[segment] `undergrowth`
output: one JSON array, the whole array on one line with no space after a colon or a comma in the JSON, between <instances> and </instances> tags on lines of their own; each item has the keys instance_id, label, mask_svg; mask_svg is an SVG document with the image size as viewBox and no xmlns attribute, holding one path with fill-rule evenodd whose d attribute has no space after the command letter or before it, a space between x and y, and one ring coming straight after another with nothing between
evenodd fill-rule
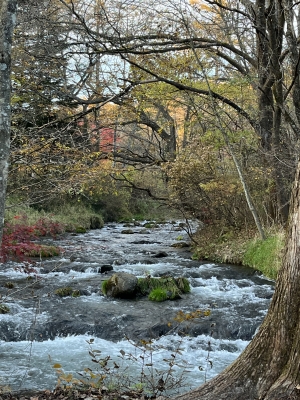
<instances>
[{"instance_id":1,"label":"undergrowth","mask_svg":"<svg viewBox=\"0 0 300 400\"><path fill-rule=\"evenodd\" d=\"M3 262L9 259L24 260L31 257L48 257L55 256L60 254L60 250L59 247L40 244L36 243L37 238L45 236L56 237L56 235L62 233L64 229L63 225L41 217L34 225L29 225L25 215L16 215L14 218L14 223L7 223L6 221L3 231L3 235L1 249L1 257Z\"/></svg>"},{"instance_id":2,"label":"undergrowth","mask_svg":"<svg viewBox=\"0 0 300 400\"><path fill-rule=\"evenodd\" d=\"M61 203L48 206L45 209L41 208L38 210L32 207L22 204L18 205L17 200L13 199L8 199L8 204L5 215L5 221L13 225L15 222L15 215L25 215L29 226L36 225L39 221L44 219L51 222L53 224L59 224L64 227L64 231L76 232L77 227L78 228L90 229L91 219L96 217L100 223L101 228L103 225L103 220L102 215L92 210L92 208L80 202L70 202L62 201Z\"/></svg>"},{"instance_id":3,"label":"undergrowth","mask_svg":"<svg viewBox=\"0 0 300 400\"><path fill-rule=\"evenodd\" d=\"M283 246L284 248L284 236L282 232L275 235L269 236L265 240L255 239L248 243L243 259L243 264L254 268L259 270L265 275L273 279L276 279L278 271L281 265Z\"/></svg>"},{"instance_id":4,"label":"undergrowth","mask_svg":"<svg viewBox=\"0 0 300 400\"><path fill-rule=\"evenodd\" d=\"M198 244L194 245L193 252L194 250L193 259L207 260L219 263L223 263L248 266L258 270L271 279L275 279L281 265L285 236L284 230L280 227L266 230L267 240L262 240L258 238L255 230L240 231L226 230L217 231L215 227L208 227L194 234L194 239Z\"/></svg>"},{"instance_id":5,"label":"undergrowth","mask_svg":"<svg viewBox=\"0 0 300 400\"><path fill-rule=\"evenodd\" d=\"M96 214L88 207L82 204L70 204L64 203L60 206L53 206L51 211L37 210L32 207L24 205L18 205L16 201L8 200L8 206L5 216L5 222L1 250L1 260L5 262L6 260L11 259L22 261L31 258L38 257L42 258L56 256L60 254L60 249L55 246L51 246L37 243L38 238L47 236L54 238L58 235L65 232L71 232L84 233L96 221L98 228L103 226L103 220L101 215Z\"/></svg>"}]
</instances>

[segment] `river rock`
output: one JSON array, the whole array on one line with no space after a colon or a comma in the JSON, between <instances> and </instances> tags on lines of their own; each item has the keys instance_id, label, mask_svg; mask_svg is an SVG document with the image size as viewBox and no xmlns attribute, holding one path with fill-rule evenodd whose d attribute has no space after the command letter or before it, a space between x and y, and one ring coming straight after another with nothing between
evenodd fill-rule
<instances>
[{"instance_id":1,"label":"river rock","mask_svg":"<svg viewBox=\"0 0 300 400\"><path fill-rule=\"evenodd\" d=\"M161 251L152 256L155 258L163 258L168 256L168 255L165 251Z\"/></svg>"},{"instance_id":2,"label":"river rock","mask_svg":"<svg viewBox=\"0 0 300 400\"><path fill-rule=\"evenodd\" d=\"M99 273L105 273L109 271L112 271L113 270L113 266L109 264L103 264L105 265L101 265L99 269Z\"/></svg>"},{"instance_id":3,"label":"river rock","mask_svg":"<svg viewBox=\"0 0 300 400\"><path fill-rule=\"evenodd\" d=\"M134 234L134 231L131 229L124 229L126 230L122 230L121 233L122 234Z\"/></svg>"},{"instance_id":4,"label":"river rock","mask_svg":"<svg viewBox=\"0 0 300 400\"><path fill-rule=\"evenodd\" d=\"M106 289L106 295L110 297L119 298L134 298L136 294L138 281L137 277L131 274L123 272L115 273L107 282Z\"/></svg>"}]
</instances>

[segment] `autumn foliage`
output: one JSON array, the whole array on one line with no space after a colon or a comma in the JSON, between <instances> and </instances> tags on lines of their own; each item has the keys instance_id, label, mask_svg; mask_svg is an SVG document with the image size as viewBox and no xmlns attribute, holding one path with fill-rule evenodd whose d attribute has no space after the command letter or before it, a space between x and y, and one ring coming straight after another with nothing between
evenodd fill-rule
<instances>
[{"instance_id":1,"label":"autumn foliage","mask_svg":"<svg viewBox=\"0 0 300 400\"><path fill-rule=\"evenodd\" d=\"M2 261L7 261L8 259L23 260L36 256L51 256L59 254L59 249L53 246L47 246L36 243L37 237L46 236L54 237L63 231L63 225L44 218L39 219L34 225L28 225L26 215L16 215L15 217L16 223L6 223L4 229L1 250L1 257Z\"/></svg>"}]
</instances>

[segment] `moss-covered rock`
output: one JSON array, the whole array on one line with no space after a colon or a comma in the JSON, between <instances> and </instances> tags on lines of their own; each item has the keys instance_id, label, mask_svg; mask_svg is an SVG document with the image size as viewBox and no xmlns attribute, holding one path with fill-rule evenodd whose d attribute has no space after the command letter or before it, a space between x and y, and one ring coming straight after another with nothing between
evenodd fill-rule
<instances>
[{"instance_id":1,"label":"moss-covered rock","mask_svg":"<svg viewBox=\"0 0 300 400\"><path fill-rule=\"evenodd\" d=\"M86 233L87 231L87 229L85 227L81 226L77 226L75 230L76 233Z\"/></svg>"},{"instance_id":2,"label":"moss-covered rock","mask_svg":"<svg viewBox=\"0 0 300 400\"><path fill-rule=\"evenodd\" d=\"M64 297L71 296L73 292L73 289L70 287L62 287L64 288L60 288L56 290L55 289L55 294L61 297Z\"/></svg>"},{"instance_id":3,"label":"moss-covered rock","mask_svg":"<svg viewBox=\"0 0 300 400\"><path fill-rule=\"evenodd\" d=\"M6 288L11 289L15 287L15 284L13 282L9 281L10 282L6 282L4 285Z\"/></svg>"},{"instance_id":4,"label":"moss-covered rock","mask_svg":"<svg viewBox=\"0 0 300 400\"><path fill-rule=\"evenodd\" d=\"M110 297L119 298L133 298L136 296L138 279L134 275L123 272L120 272L115 274L110 278L102 283L102 290L105 295Z\"/></svg>"},{"instance_id":5,"label":"moss-covered rock","mask_svg":"<svg viewBox=\"0 0 300 400\"><path fill-rule=\"evenodd\" d=\"M134 234L134 231L131 229L125 229L121 231L121 234Z\"/></svg>"},{"instance_id":6,"label":"moss-covered rock","mask_svg":"<svg viewBox=\"0 0 300 400\"><path fill-rule=\"evenodd\" d=\"M159 225L157 223L153 222L147 222L142 226L148 229L160 228L159 227Z\"/></svg>"},{"instance_id":7,"label":"moss-covered rock","mask_svg":"<svg viewBox=\"0 0 300 400\"><path fill-rule=\"evenodd\" d=\"M190 287L189 283L187 279L182 277L178 278L168 277L154 278L149 276L145 278L138 278L138 290L141 295L148 295L150 300L157 301L163 301L168 299L173 300L180 298L182 293L187 293L190 291ZM160 289L160 293L159 291L152 293L156 289ZM155 300L155 298L159 298L161 300ZM163 291L165 294L164 296Z\"/></svg>"},{"instance_id":8,"label":"moss-covered rock","mask_svg":"<svg viewBox=\"0 0 300 400\"><path fill-rule=\"evenodd\" d=\"M159 288L155 288L157 289L153 289L148 296L149 300L153 301L160 302L164 301L168 299L168 293L166 289Z\"/></svg>"},{"instance_id":9,"label":"moss-covered rock","mask_svg":"<svg viewBox=\"0 0 300 400\"><path fill-rule=\"evenodd\" d=\"M172 243L171 247L178 248L187 248L191 246L187 243L185 242L178 242L173 244Z\"/></svg>"}]
</instances>

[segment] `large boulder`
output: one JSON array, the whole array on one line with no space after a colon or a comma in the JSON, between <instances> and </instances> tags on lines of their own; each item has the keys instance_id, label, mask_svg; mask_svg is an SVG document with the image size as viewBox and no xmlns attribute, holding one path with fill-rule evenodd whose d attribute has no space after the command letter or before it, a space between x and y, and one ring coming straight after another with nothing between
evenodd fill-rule
<instances>
[{"instance_id":1,"label":"large boulder","mask_svg":"<svg viewBox=\"0 0 300 400\"><path fill-rule=\"evenodd\" d=\"M114 274L105 284L104 289L106 296L117 298L133 298L136 296L138 279L137 277L131 274L123 272L119 272Z\"/></svg>"}]
</instances>

